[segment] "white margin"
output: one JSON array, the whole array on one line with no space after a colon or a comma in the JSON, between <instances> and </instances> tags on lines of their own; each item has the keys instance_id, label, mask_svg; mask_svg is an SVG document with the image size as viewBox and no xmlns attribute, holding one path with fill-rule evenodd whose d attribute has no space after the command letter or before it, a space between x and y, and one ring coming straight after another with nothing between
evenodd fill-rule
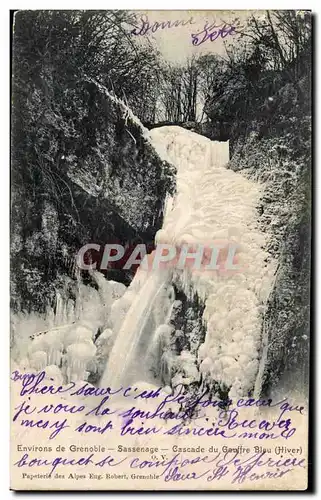
<instances>
[{"instance_id":1,"label":"white margin","mask_svg":"<svg viewBox=\"0 0 321 500\"><path fill-rule=\"evenodd\" d=\"M186 0L179 2L172 0L153 1L149 0L133 2L128 0L106 1L61 0L53 2L48 2L37 0L24 1L16 0L15 3L3 1L1 7L0 49L1 53L1 128L0 132L1 148L1 192L0 199L1 235L0 256L2 265L0 283L0 308L1 332L2 336L0 365L2 372L1 376L0 405L0 434L1 452L0 485L1 499L13 498L14 493L9 491L9 383L8 379L9 367L9 167L10 163L9 146L9 136L10 132L9 111L10 104L9 91L10 32L9 15L9 9L99 9L164 10L222 10L223 5L225 10L288 9L311 9L316 16L320 13L321 7L320 0L313 0L306 6L302 0L271 0L267 2L261 2L254 0L245 2L225 0L223 4L210 1L197 0L197 2ZM311 353L314 357L316 366L316 385L313 397L317 396L319 391L321 374L319 358L320 352L319 335L321 331L319 313L321 306L321 298L317 295L318 285L321 281L321 272L317 257L321 251L320 243L321 215L321 194L318 190L319 186L319 167L318 156L315 151L314 180L315 213L312 215L315 219L315 261L316 265L315 286L316 299L315 303L316 317L314 341L317 345L311 349ZM315 106L314 110L316 131L314 138L314 147L321 143L321 134L317 127L317 116L320 116L320 98L317 100L320 80L320 32L319 19L315 19L314 25L315 37L315 71L314 86ZM318 465L316 472L316 481L318 490L318 478L321 473L321 460L317 459ZM319 396L316 411L316 417L320 416L321 399ZM235 497L237 493L222 496L219 492L213 492L216 496ZM67 498L67 492L59 492L59 498ZM316 459L319 454L319 439L317 439L316 452ZM108 498L116 497L115 493L108 492ZM91 493L82 493L82 498L88 498ZM29 493L28 498L36 497L36 494ZM273 493L275 499L282 494ZM199 496L200 492L195 492L194 496ZM118 496L128 496L129 492ZM318 417L314 425L317 427ZM151 497L152 493L143 497ZM168 498L175 494L167 494ZM252 498L256 496L251 494Z\"/></svg>"}]
</instances>

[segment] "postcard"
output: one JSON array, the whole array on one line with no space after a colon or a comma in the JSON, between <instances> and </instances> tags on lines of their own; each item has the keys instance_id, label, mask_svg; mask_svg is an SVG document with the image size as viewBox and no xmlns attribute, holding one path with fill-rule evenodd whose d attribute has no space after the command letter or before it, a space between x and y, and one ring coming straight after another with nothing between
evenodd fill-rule
<instances>
[{"instance_id":1,"label":"postcard","mask_svg":"<svg viewBox=\"0 0 321 500\"><path fill-rule=\"evenodd\" d=\"M11 173L11 313L10 353L11 415L11 489L16 490L214 490L299 491L308 489L309 462L308 458L311 212L311 12L303 10L233 11L17 10L13 18Z\"/></svg>"}]
</instances>

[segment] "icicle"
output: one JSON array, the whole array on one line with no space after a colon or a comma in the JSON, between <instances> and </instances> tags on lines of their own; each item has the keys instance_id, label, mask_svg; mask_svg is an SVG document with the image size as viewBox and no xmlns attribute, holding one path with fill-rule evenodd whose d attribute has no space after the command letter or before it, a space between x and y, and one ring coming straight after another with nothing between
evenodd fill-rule
<instances>
[{"instance_id":1,"label":"icicle","mask_svg":"<svg viewBox=\"0 0 321 500\"><path fill-rule=\"evenodd\" d=\"M30 366L36 370L36 371L40 371L44 369L46 367L47 363L47 353L43 351L34 351L36 352L32 352L29 356L30 362Z\"/></svg>"},{"instance_id":2,"label":"icicle","mask_svg":"<svg viewBox=\"0 0 321 500\"><path fill-rule=\"evenodd\" d=\"M67 381L70 382L71 381L75 382L81 380L86 380L86 375L87 367L90 362L96 354L96 346L91 342L87 342L85 343L78 343L69 345L66 350L65 360Z\"/></svg>"},{"instance_id":3,"label":"icicle","mask_svg":"<svg viewBox=\"0 0 321 500\"><path fill-rule=\"evenodd\" d=\"M162 382L166 385L171 385L171 381L174 367L175 363L175 356L169 351L165 351L162 356L161 358L160 369L160 375Z\"/></svg>"}]
</instances>

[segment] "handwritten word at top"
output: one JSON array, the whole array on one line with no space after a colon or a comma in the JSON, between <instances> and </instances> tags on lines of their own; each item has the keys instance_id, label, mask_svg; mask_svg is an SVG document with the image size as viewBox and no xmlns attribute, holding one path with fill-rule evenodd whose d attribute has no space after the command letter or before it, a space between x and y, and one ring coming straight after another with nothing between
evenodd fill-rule
<instances>
[{"instance_id":1,"label":"handwritten word at top","mask_svg":"<svg viewBox=\"0 0 321 500\"><path fill-rule=\"evenodd\" d=\"M193 17L192 17L187 20L181 20L169 21L169 20L161 22L150 22L147 15L142 15L140 19L141 25L134 28L131 32L131 34L136 35L144 35L157 32L159 30L169 29L176 28L182 26L191 25L195 24Z\"/></svg>"},{"instance_id":2,"label":"handwritten word at top","mask_svg":"<svg viewBox=\"0 0 321 500\"><path fill-rule=\"evenodd\" d=\"M230 35L236 34L236 27L231 25L226 24L216 25L215 22L210 25L207 21L203 29L203 30L195 34L191 34L192 39L192 43L194 46L198 46L209 40L212 42L220 38L223 39Z\"/></svg>"}]
</instances>

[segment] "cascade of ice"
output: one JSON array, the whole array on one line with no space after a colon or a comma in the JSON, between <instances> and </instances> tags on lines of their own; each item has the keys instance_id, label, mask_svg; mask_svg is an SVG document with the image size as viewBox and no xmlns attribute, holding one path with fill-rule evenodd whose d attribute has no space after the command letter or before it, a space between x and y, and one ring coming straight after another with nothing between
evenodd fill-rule
<instances>
[{"instance_id":1,"label":"cascade of ice","mask_svg":"<svg viewBox=\"0 0 321 500\"><path fill-rule=\"evenodd\" d=\"M262 316L276 265L265 250L266 236L257 229L255 208L263 187L239 174L224 168L229 159L229 143L216 142L176 126L153 129L150 134L153 145L160 155L165 154L177 168L177 192L173 200L168 200L163 226L156 236L156 243L172 243L179 247L182 243L208 245L218 240L235 241L239 246L239 261L245 272L228 275L222 275L209 272L192 273L187 270L175 272L173 280L179 282L188 296L196 292L206 305L203 316L207 331L205 343L200 346L198 356L202 377L219 382L222 386L230 387L230 396L242 395L253 387L258 370L260 353ZM129 373L128 380L133 380L131 366L142 358L142 352L137 347L144 337L144 352L150 352L152 345L157 346L157 325L147 323L156 302L158 308L162 307L156 299L157 295L166 284L166 280L155 272L150 275L144 285L137 287L137 280L141 280L139 271L128 289L139 289L138 294L127 313L110 356L101 385L114 385L116 381L123 383Z\"/></svg>"},{"instance_id":2,"label":"cascade of ice","mask_svg":"<svg viewBox=\"0 0 321 500\"><path fill-rule=\"evenodd\" d=\"M168 285L168 273L148 272L141 287L141 277L135 278L129 288L130 291L135 290L136 296L123 321L109 357L105 371L101 380L100 385L104 387L108 386L115 387L148 377L146 366L143 362L146 351L152 339L152 333L159 324L163 323L168 315L168 311L170 307L170 302L165 303L162 296L166 295L166 288ZM139 270L138 275L145 271Z\"/></svg>"},{"instance_id":3,"label":"cascade of ice","mask_svg":"<svg viewBox=\"0 0 321 500\"><path fill-rule=\"evenodd\" d=\"M148 362L153 356L153 351L158 349L160 332L169 319L170 313L174 300L174 295L169 302L160 297L162 292L169 284L169 275L163 272L152 271L147 273L141 268L134 278L128 290L138 294L131 306L121 326L107 364L105 372L101 380L101 385L114 387L137 378L142 379L144 375L141 365L148 366ZM193 217L193 206L192 199L195 195L190 188L199 181L200 173L195 167L195 161L202 157L202 170L211 163L213 142L206 140L205 146L197 139L202 136L194 135L194 145L187 158L180 154L186 146L186 138L180 134L181 127L169 127L177 132L169 144L161 138L160 140L151 133L151 139L154 146L161 156L170 157L177 168L177 195L174 200L170 197L166 201L166 207L163 228L157 235L157 241L176 242L175 236L179 234ZM228 159L228 145L217 142L216 146L223 154L225 163ZM162 238L162 232L167 230L174 223L176 227L170 238ZM150 317L160 316L152 323ZM144 344L143 350L139 350L139 344ZM168 130L167 126L157 130ZM144 285L140 286L143 279Z\"/></svg>"},{"instance_id":4,"label":"cascade of ice","mask_svg":"<svg viewBox=\"0 0 321 500\"><path fill-rule=\"evenodd\" d=\"M148 378L148 364L155 359L166 383L170 385L172 354L166 348L171 332L167 325L174 300L172 283L179 284L189 298L195 293L205 302L203 317L206 328L206 337L198 352L198 362L202 380L215 381L230 389L230 397L241 396L260 382L259 360L261 356L262 336L262 318L273 279L276 264L265 250L268 234L258 231L256 207L263 186L225 168L229 158L229 143L215 142L180 127L162 127L150 131L149 139L160 156L172 162L177 170L177 191L174 198L167 198L163 228L156 234L156 242L179 246L184 243L209 245L218 240L232 240L240 244L239 263L245 268L241 273L226 275L203 271L195 274L187 269L180 271L146 271L140 267L128 289L120 283L108 281L99 273L92 273L98 285L98 290L78 282L77 300L70 300L64 290L58 294L55 312L50 310L45 318L30 314L28 319L23 315L13 318L13 332L17 339L14 358L23 368L44 369L59 378L62 372L70 380L81 380L93 371L93 365L99 365L98 375L103 374L100 385L116 387L125 383ZM195 380L195 361L185 351L180 356ZM45 336L35 337L31 344L29 335L45 330ZM98 328L103 332L97 343L95 339ZM158 349L159 356L152 354Z\"/></svg>"},{"instance_id":5,"label":"cascade of ice","mask_svg":"<svg viewBox=\"0 0 321 500\"><path fill-rule=\"evenodd\" d=\"M203 318L207 330L205 342L200 348L198 354L201 371L204 377L219 382L221 386L230 387L230 397L246 394L253 386L258 373L261 348L262 320L268 295L272 285L276 264L269 253L265 252L267 234L260 232L257 226L257 216L256 206L259 200L263 186L225 167L229 159L228 143L216 142L178 127L163 127L151 130L151 137L155 144L162 144L172 162L177 167L177 196L162 228L156 236L156 241L164 243L173 242L178 245L185 243L207 245L216 241L233 241L238 244L239 249L238 258L243 271L226 275L203 271L199 273L191 273L185 270L174 277L189 296L196 292L205 303Z\"/></svg>"}]
</instances>

